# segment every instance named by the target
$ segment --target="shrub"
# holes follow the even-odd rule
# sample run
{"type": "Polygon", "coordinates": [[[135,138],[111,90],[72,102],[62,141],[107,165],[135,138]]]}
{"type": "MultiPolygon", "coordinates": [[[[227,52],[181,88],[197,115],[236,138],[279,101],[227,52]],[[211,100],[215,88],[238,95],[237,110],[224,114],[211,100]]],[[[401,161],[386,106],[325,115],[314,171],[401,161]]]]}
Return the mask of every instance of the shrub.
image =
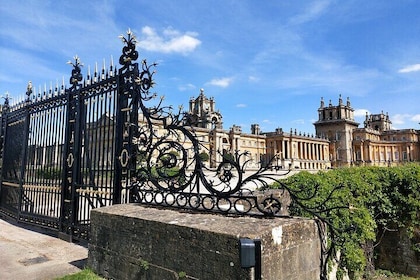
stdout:
{"type": "MultiPolygon", "coordinates": [[[[345,168],[311,174],[307,172],[301,172],[279,182],[289,189],[294,199],[289,209],[292,215],[320,218],[330,224],[329,243],[335,245],[337,250],[341,251],[341,257],[339,261],[339,268],[348,270],[350,275],[369,274],[369,269],[373,267],[373,245],[382,234],[383,230],[387,228],[404,227],[412,234],[420,227],[420,165],[412,164],[406,166],[396,167],[365,167],[345,168]]],[[[419,250],[420,244],[415,244],[413,250],[419,250]]],[[[281,187],[277,183],[274,188],[281,187]]]]}

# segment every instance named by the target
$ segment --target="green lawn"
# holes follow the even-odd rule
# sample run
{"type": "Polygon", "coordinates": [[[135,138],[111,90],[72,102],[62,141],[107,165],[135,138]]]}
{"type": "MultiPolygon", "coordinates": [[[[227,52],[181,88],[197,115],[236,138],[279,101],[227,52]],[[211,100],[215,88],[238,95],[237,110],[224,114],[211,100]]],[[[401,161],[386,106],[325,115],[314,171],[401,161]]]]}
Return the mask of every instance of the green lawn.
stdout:
{"type": "Polygon", "coordinates": [[[89,269],[85,269],[75,274],[68,275],[60,278],[55,279],[57,280],[101,280],[105,279],[98,276],[92,271],[89,269]]]}

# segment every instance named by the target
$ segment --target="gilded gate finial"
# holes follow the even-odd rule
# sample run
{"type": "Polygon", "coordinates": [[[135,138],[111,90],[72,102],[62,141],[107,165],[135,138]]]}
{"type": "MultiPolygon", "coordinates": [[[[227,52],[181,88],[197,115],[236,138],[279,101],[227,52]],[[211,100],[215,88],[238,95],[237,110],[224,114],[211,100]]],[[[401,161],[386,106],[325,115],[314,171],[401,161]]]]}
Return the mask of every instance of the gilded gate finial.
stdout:
{"type": "Polygon", "coordinates": [[[82,74],[81,73],[81,68],[83,65],[84,64],[80,62],[80,57],[79,59],[78,55],[75,55],[73,59],[74,59],[74,62],[73,62],[69,60],[67,63],[68,64],[72,65],[73,67],[70,79],[70,84],[73,86],[71,87],[76,87],[83,78],[82,74]]]}
{"type": "Polygon", "coordinates": [[[119,63],[124,66],[127,67],[133,63],[131,62],[137,60],[138,56],[138,52],[135,50],[135,46],[137,42],[137,40],[133,33],[132,33],[131,29],[128,29],[127,33],[127,37],[121,34],[119,37],[125,45],[122,51],[122,55],[120,56],[119,63]]]}

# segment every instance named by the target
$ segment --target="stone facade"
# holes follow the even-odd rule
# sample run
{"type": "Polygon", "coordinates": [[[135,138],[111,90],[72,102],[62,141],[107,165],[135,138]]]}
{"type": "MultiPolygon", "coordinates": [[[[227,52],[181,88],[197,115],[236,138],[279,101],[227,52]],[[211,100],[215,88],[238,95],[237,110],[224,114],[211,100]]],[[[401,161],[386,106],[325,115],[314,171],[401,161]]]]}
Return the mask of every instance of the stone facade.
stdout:
{"type": "Polygon", "coordinates": [[[251,133],[244,133],[240,126],[234,125],[228,130],[224,130],[222,124],[222,114],[216,108],[214,99],[206,97],[202,88],[198,97],[190,99],[187,124],[193,127],[197,135],[204,145],[210,154],[210,158],[209,167],[215,167],[222,159],[222,155],[226,153],[234,154],[237,151],[241,153],[247,151],[249,156],[242,158],[242,162],[247,162],[247,169],[255,169],[259,168],[261,162],[265,163],[272,162],[273,167],[280,169],[294,169],[317,170],[331,168],[328,149],[329,141],[313,135],[299,133],[291,130],[290,133],[286,133],[280,128],[273,132],[263,133],[258,124],[251,124],[251,133]]]}
{"type": "Polygon", "coordinates": [[[413,129],[404,129],[396,130],[391,127],[392,123],[388,115],[383,113],[377,114],[366,115],[363,128],[358,128],[359,124],[354,119],[354,109],[352,108],[349,100],[344,104],[340,96],[338,106],[333,106],[331,102],[326,107],[322,98],[319,110],[319,119],[314,123],[317,136],[328,139],[331,167],[362,166],[389,166],[398,165],[412,161],[420,161],[420,141],[419,137],[420,131],[413,129]]]}
{"type": "Polygon", "coordinates": [[[352,131],[360,125],[354,120],[354,111],[351,107],[349,99],[348,98],[345,105],[340,95],[338,106],[333,106],[330,100],[329,106],[325,106],[322,98],[321,100],[321,104],[318,110],[319,120],[314,123],[316,131],[316,135],[322,138],[329,140],[329,158],[333,167],[342,166],[351,166],[352,162],[352,156],[353,152],[352,145],[352,131]]]}
{"type": "Polygon", "coordinates": [[[275,166],[281,169],[291,169],[298,170],[302,169],[307,170],[314,170],[327,169],[331,167],[329,156],[329,141],[322,138],[299,133],[299,135],[295,129],[294,133],[291,129],[290,133],[283,132],[282,128],[278,128],[275,132],[265,133],[266,137],[266,149],[267,153],[266,157],[268,160],[274,158],[274,166],[275,166]]]}
{"type": "Polygon", "coordinates": [[[93,209],[91,216],[91,240],[89,244],[88,266],[97,273],[109,279],[179,279],[183,275],[187,279],[211,280],[216,279],[254,279],[255,268],[241,268],[240,238],[261,239],[261,279],[283,280],[308,280],[319,279],[320,273],[321,248],[317,225],[313,220],[290,218],[263,219],[248,217],[232,217],[210,214],[183,212],[166,209],[159,209],[128,204],[93,209]]]}

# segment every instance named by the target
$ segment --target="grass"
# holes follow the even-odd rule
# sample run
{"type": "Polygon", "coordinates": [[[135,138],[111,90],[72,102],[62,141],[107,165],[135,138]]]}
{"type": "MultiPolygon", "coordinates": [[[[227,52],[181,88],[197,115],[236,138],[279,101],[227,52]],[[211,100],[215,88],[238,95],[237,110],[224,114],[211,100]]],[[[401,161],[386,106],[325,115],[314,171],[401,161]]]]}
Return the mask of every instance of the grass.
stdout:
{"type": "Polygon", "coordinates": [[[102,278],[95,274],[92,270],[88,269],[83,269],[83,270],[77,273],[69,275],[60,278],[54,279],[57,280],[102,280],[105,278],[102,278]]]}
{"type": "Polygon", "coordinates": [[[399,273],[394,273],[389,271],[381,270],[377,270],[375,274],[376,275],[372,277],[371,280],[408,280],[416,280],[420,279],[420,278],[415,278],[403,275],[397,274],[399,273]]]}

